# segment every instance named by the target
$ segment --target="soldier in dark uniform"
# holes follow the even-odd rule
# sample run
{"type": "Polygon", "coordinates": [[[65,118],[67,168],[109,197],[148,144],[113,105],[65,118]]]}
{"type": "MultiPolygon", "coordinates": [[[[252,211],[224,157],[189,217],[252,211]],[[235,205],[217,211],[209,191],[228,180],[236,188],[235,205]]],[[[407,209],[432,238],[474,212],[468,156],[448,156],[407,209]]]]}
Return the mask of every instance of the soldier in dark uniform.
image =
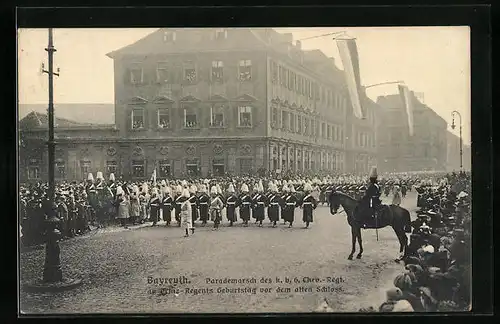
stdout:
{"type": "MultiPolygon", "coordinates": [[[[331,195],[333,191],[333,184],[327,184],[325,187],[325,192],[324,199],[327,205],[329,205],[329,198],[331,195]]],[[[321,203],[324,204],[324,202],[321,203]]]]}
{"type": "Polygon", "coordinates": [[[252,203],[251,214],[253,219],[255,219],[255,224],[259,223],[258,222],[256,215],[254,202],[259,194],[259,186],[256,182],[253,187],[252,193],[251,195],[252,203]]]}
{"type": "Polygon", "coordinates": [[[380,197],[380,188],[377,182],[377,171],[375,167],[373,167],[369,177],[370,183],[365,194],[361,201],[360,206],[361,204],[361,211],[358,207],[356,212],[368,215],[370,217],[366,220],[369,221],[377,217],[377,211],[381,204],[380,197]]]}
{"type": "Polygon", "coordinates": [[[149,202],[150,210],[150,218],[153,223],[152,226],[156,226],[157,223],[159,219],[159,212],[161,204],[161,202],[160,198],[158,194],[158,190],[155,186],[152,190],[152,194],[149,202]]]}
{"type": "Polygon", "coordinates": [[[252,204],[252,198],[249,194],[249,190],[247,185],[243,184],[241,188],[242,193],[239,199],[241,203],[239,208],[240,216],[243,221],[244,226],[248,226],[248,222],[250,219],[250,211],[252,204]]]}
{"type": "Polygon", "coordinates": [[[278,192],[276,185],[272,184],[270,188],[271,194],[269,198],[268,197],[268,202],[269,202],[267,211],[268,213],[268,217],[273,225],[272,226],[272,227],[276,227],[277,223],[279,220],[279,211],[280,207],[283,203],[281,197],[278,192]]]}
{"type": "Polygon", "coordinates": [[[166,226],[170,226],[171,220],[171,214],[173,207],[173,199],[171,195],[171,191],[169,186],[165,186],[162,199],[162,207],[163,219],[166,223],[166,226]]]}
{"type": "Polygon", "coordinates": [[[227,190],[228,194],[229,194],[225,201],[227,218],[230,223],[229,227],[233,226],[233,223],[237,221],[237,218],[235,210],[240,206],[240,202],[238,197],[235,194],[235,192],[233,184],[229,184],[229,186],[227,190]]]}
{"type": "Polygon", "coordinates": [[[198,198],[196,195],[197,189],[195,185],[191,185],[190,190],[189,188],[190,194],[189,201],[191,205],[192,218],[191,219],[192,224],[191,231],[193,235],[195,230],[194,225],[195,222],[198,218],[198,212],[199,204],[198,198]]]}
{"type": "Polygon", "coordinates": [[[184,201],[188,199],[182,195],[183,190],[181,186],[179,184],[176,189],[177,189],[177,195],[174,201],[175,207],[175,218],[178,224],[178,227],[182,226],[181,225],[181,215],[180,217],[181,212],[181,208],[184,201]]]}
{"type": "Polygon", "coordinates": [[[262,223],[265,217],[265,208],[267,204],[267,200],[266,197],[263,192],[263,188],[261,183],[259,183],[258,187],[258,191],[253,200],[253,215],[255,216],[256,220],[259,224],[259,227],[262,227],[262,223]]]}
{"type": "Polygon", "coordinates": [[[206,226],[209,216],[209,208],[210,198],[207,193],[207,189],[205,185],[202,185],[201,190],[201,194],[199,198],[198,197],[200,219],[202,222],[202,226],[206,226]]]}
{"type": "Polygon", "coordinates": [[[298,203],[297,199],[295,195],[295,191],[293,187],[293,185],[287,185],[286,190],[288,191],[287,194],[286,198],[284,200],[284,210],[283,217],[285,221],[289,223],[289,228],[293,226],[295,209],[297,207],[298,203]]]}
{"type": "Polygon", "coordinates": [[[285,213],[286,206],[284,203],[285,200],[288,195],[288,186],[286,182],[286,180],[284,180],[283,183],[281,195],[280,197],[283,204],[281,204],[280,216],[283,220],[285,225],[287,221],[286,221],[284,217],[285,213]]]}
{"type": "Polygon", "coordinates": [[[312,187],[309,183],[304,184],[304,189],[305,195],[299,204],[300,206],[303,210],[303,220],[306,224],[305,228],[308,228],[310,223],[313,222],[313,210],[316,209],[318,203],[317,202],[315,198],[311,195],[312,187]]]}

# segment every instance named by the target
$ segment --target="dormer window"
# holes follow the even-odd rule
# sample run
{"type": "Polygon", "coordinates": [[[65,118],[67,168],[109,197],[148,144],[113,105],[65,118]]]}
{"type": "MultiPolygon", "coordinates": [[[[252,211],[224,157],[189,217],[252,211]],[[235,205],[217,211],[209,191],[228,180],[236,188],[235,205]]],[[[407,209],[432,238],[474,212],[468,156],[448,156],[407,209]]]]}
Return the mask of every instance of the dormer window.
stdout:
{"type": "Polygon", "coordinates": [[[220,29],[216,29],[215,34],[215,39],[218,40],[227,39],[227,30],[222,28],[218,28],[220,29]]]}
{"type": "Polygon", "coordinates": [[[174,42],[176,39],[176,32],[174,31],[165,31],[164,34],[163,38],[164,42],[174,42]]]}

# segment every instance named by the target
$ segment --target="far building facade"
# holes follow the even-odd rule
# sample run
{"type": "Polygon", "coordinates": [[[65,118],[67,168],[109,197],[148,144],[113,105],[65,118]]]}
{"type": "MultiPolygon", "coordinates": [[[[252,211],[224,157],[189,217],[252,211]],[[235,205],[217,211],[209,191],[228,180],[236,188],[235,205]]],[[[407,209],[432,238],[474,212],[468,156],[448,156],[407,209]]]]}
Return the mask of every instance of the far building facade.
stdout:
{"type": "MultiPolygon", "coordinates": [[[[449,131],[447,133],[447,159],[446,170],[449,172],[456,172],[460,171],[460,137],[449,131]]],[[[462,169],[466,171],[471,171],[471,149],[470,145],[466,145],[462,143],[462,169]]]]}
{"type": "Polygon", "coordinates": [[[378,151],[379,155],[378,166],[382,172],[400,172],[425,170],[426,171],[446,171],[447,155],[447,125],[446,121],[426,105],[419,101],[412,91],[414,134],[410,135],[407,115],[403,101],[400,95],[379,96],[377,102],[384,110],[383,121],[380,125],[379,134],[378,151]]]}
{"type": "MultiPolygon", "coordinates": [[[[148,179],[156,169],[158,178],[177,178],[189,176],[210,176],[244,174],[271,171],[278,173],[294,172],[367,173],[377,160],[377,124],[381,123],[378,105],[364,95],[362,99],[366,112],[366,120],[354,118],[342,70],[336,67],[333,58],[326,57],[320,50],[304,51],[299,41],[293,42],[292,34],[281,34],[271,29],[161,29],[130,45],[107,54],[114,62],[115,85],[114,124],[105,126],[60,120],[56,130],[58,162],[67,180],[81,180],[90,172],[114,173],[128,179],[148,179]]],[[[37,169],[41,180],[47,176],[46,153],[43,149],[47,130],[46,115],[33,113],[20,122],[20,132],[23,139],[21,179],[33,178],[29,170],[37,169]],[[40,156],[33,157],[34,152],[40,152],[40,156]]]]}

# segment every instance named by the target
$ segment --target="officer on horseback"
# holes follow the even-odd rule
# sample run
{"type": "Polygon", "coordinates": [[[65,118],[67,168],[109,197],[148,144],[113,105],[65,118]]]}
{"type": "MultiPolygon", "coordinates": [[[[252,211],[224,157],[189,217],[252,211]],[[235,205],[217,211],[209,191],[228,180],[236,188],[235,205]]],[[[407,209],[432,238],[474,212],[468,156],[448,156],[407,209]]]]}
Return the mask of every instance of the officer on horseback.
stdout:
{"type": "Polygon", "coordinates": [[[381,195],[380,188],[377,178],[377,171],[376,167],[373,167],[370,174],[369,179],[370,183],[367,188],[364,196],[361,201],[362,204],[367,205],[371,218],[377,218],[377,212],[381,204],[380,195],[381,195]]]}

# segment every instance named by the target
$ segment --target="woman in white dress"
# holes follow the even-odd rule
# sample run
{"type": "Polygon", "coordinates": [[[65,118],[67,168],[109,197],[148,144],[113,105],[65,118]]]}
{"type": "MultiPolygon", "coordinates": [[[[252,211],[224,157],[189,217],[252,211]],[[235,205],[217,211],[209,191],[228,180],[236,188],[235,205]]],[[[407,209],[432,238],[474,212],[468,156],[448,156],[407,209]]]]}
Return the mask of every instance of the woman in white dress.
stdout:
{"type": "Polygon", "coordinates": [[[189,237],[189,232],[192,227],[192,214],[191,203],[189,200],[190,194],[188,189],[184,187],[182,194],[186,199],[182,204],[181,207],[181,214],[180,212],[181,220],[181,225],[182,227],[185,231],[185,237],[189,237]]]}

